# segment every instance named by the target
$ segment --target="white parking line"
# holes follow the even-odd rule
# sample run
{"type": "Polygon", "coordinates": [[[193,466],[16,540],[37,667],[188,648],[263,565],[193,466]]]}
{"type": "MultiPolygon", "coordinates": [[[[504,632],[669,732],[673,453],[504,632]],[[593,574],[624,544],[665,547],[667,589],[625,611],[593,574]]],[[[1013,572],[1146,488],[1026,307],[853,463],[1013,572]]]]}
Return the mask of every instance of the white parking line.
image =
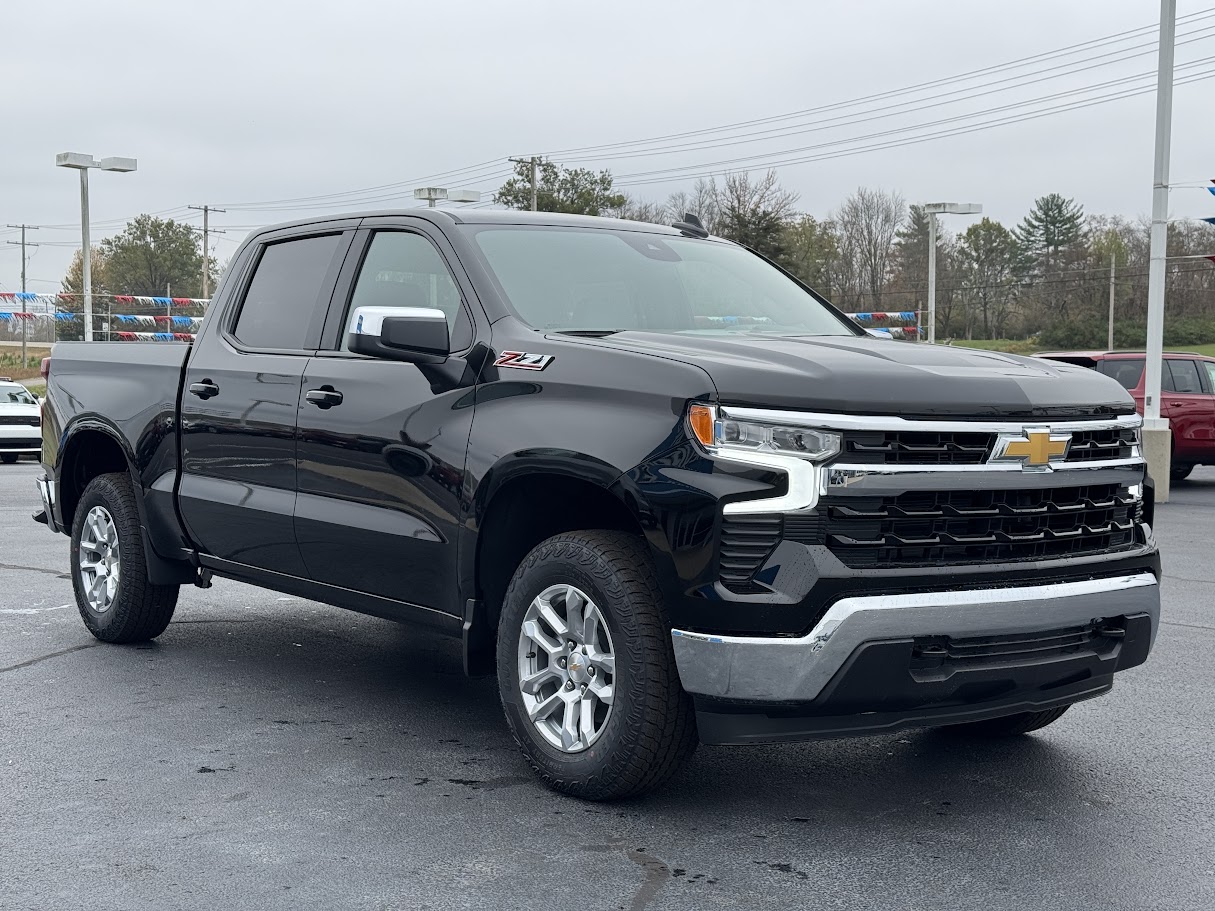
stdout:
{"type": "Polygon", "coordinates": [[[43,608],[27,608],[5,609],[0,609],[0,614],[12,614],[29,615],[71,608],[74,604],[64,604],[59,606],[43,608]]]}

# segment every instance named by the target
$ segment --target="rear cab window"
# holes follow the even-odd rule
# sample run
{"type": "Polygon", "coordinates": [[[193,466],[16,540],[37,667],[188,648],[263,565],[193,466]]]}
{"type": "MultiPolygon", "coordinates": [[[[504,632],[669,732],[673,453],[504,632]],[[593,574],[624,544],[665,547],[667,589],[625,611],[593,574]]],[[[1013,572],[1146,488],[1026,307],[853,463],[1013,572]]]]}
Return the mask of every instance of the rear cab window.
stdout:
{"type": "Polygon", "coordinates": [[[327,301],[319,299],[329,286],[327,275],[343,241],[342,233],[334,233],[285,240],[267,244],[261,253],[232,329],[232,337],[249,348],[300,350],[307,348],[318,314],[322,319],[327,301]]]}
{"type": "Polygon", "coordinates": [[[1137,388],[1143,373],[1145,362],[1145,358],[1104,358],[1096,364],[1098,371],[1116,380],[1128,391],[1137,388]]]}

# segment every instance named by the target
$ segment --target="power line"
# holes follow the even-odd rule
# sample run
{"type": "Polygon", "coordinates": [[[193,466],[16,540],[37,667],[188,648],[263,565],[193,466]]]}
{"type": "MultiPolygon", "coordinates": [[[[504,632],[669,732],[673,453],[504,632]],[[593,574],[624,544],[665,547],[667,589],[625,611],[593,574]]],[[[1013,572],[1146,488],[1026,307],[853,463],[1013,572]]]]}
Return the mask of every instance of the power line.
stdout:
{"type": "MultiPolygon", "coordinates": [[[[718,148],[742,145],[833,129],[889,118],[891,110],[900,115],[946,106],[1057,79],[1064,75],[1072,75],[1131,59],[1127,57],[1117,61],[1109,61],[1073,70],[1069,73],[1044,76],[994,88],[982,86],[954,90],[907,103],[891,104],[862,111],[856,114],[843,115],[774,130],[740,134],[718,141],[665,146],[612,154],[611,160],[666,155],[703,148],[718,148]],[[763,134],[773,134],[760,138],[752,138],[763,134]]],[[[1059,97],[1095,88],[1138,79],[1154,78],[1155,72],[1151,71],[1074,89],[1042,98],[1059,97]]],[[[1179,46],[1215,37],[1215,24],[1204,30],[1207,34],[1187,42],[1177,42],[1179,46]]],[[[598,160],[604,160],[602,156],[562,158],[563,163],[598,160]]],[[[1012,103],[1009,107],[1034,103],[1039,98],[1012,103]]],[[[1153,53],[1149,50],[1130,56],[1135,57],[1153,53]]]]}
{"type": "MultiPolygon", "coordinates": [[[[625,147],[732,130],[744,127],[790,119],[858,105],[867,102],[906,95],[953,82],[962,81],[1004,70],[1022,67],[1043,59],[1066,56],[1091,47],[1117,43],[1130,37],[1154,33],[1158,26],[1153,24],[1053,50],[962,73],[925,82],[891,91],[881,92],[807,109],[715,127],[664,135],[647,139],[555,150],[550,155],[565,155],[625,147]]],[[[1215,15],[1215,6],[1178,18],[1178,22],[1203,20],[1215,15]]]]}
{"type": "MultiPolygon", "coordinates": [[[[775,156],[852,143],[895,133],[926,128],[923,124],[807,147],[802,150],[784,150],[757,155],[622,175],[614,184],[618,187],[638,186],[694,177],[707,177],[727,170],[752,170],[793,165],[833,159],[862,153],[906,146],[939,139],[962,135],[1125,99],[1152,92],[1156,89],[1150,85],[1140,89],[1124,90],[1035,112],[1029,112],[967,127],[950,129],[921,136],[881,142],[831,153],[777,160],[770,160],[775,156]],[[750,168],[740,167],[751,162],[750,168]]],[[[1176,80],[1176,86],[1204,80],[1215,74],[1214,69],[1192,74],[1189,78],[1176,80]]],[[[991,113],[995,108],[949,119],[965,119],[991,113]]]]}

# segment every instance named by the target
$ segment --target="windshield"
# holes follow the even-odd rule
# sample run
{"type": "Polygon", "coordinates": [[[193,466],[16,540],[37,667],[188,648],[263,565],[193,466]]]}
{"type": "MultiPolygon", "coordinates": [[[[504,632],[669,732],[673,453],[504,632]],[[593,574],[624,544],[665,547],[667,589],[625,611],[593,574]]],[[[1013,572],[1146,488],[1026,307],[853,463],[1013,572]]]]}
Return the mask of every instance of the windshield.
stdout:
{"type": "Polygon", "coordinates": [[[466,226],[517,314],[530,326],[547,331],[642,330],[651,332],[712,334],[857,335],[850,324],[833,314],[823,302],[764,260],[742,248],[722,242],[640,232],[556,227],[466,226]]]}
{"type": "Polygon", "coordinates": [[[0,388],[0,404],[18,404],[37,405],[37,399],[23,387],[15,387],[5,386],[0,388]]]}

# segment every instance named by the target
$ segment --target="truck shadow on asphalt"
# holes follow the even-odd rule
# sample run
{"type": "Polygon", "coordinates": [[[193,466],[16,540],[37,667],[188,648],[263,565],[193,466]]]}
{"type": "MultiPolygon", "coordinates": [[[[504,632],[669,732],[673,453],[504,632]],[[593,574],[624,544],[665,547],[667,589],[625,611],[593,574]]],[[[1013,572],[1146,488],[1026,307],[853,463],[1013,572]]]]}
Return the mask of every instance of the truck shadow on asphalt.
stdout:
{"type": "MultiPolygon", "coordinates": [[[[188,607],[156,644],[140,647],[148,661],[144,677],[157,689],[144,694],[162,702],[175,681],[188,680],[199,711],[223,713],[226,729],[293,730],[316,752],[342,739],[365,747],[349,754],[356,775],[360,757],[391,753],[418,778],[488,790],[522,786],[544,794],[512,740],[501,713],[495,678],[469,679],[463,675],[459,642],[407,627],[311,604],[297,616],[250,610],[228,620],[188,607]]],[[[985,740],[929,731],[908,731],[882,736],[798,744],[743,747],[701,747],[686,768],[658,793],[616,806],[639,812],[676,813],[710,803],[721,813],[755,813],[757,793],[792,826],[834,822],[852,827],[858,817],[872,820],[909,811],[928,822],[996,806],[1000,817],[1074,812],[1077,804],[1101,804],[1099,784],[1093,781],[1096,756],[1049,732],[1017,738],[985,740]]],[[[122,651],[103,649],[108,661],[124,662],[122,651]]]]}

